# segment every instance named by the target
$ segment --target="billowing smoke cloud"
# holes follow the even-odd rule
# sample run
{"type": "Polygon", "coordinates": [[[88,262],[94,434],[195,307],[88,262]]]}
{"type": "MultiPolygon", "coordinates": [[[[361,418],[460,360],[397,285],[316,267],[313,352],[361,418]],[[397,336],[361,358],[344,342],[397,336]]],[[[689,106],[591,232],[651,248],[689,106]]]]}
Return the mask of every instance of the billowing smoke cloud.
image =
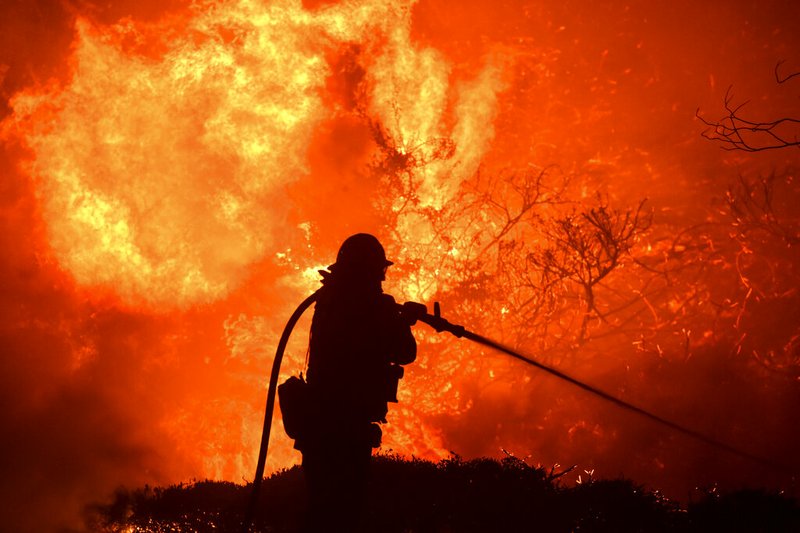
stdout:
{"type": "MultiPolygon", "coordinates": [[[[0,10],[3,156],[0,160],[0,276],[3,281],[0,333],[0,404],[3,525],[17,531],[78,527],[82,506],[105,498],[113,488],[208,477],[237,481],[251,477],[261,422],[264,381],[277,334],[294,305],[316,285],[316,269],[329,264],[342,237],[363,229],[380,235],[396,262],[386,286],[401,299],[442,299],[451,318],[524,349],[552,348],[542,355],[635,402],[772,457],[789,455],[799,440],[790,422],[798,384],[781,368],[740,365],[755,352],[792,353],[796,342],[795,300],[776,291],[798,278],[793,269],[748,293],[741,280],[767,279],[757,258],[710,253],[720,240],[708,229],[703,250],[665,241],[689,227],[722,226],[725,191],[738,172],[752,177],[777,169],[792,177],[792,154],[728,155],[699,137],[694,108],[717,114],[728,83],[754,101],[753,113],[791,112],[797,101],[771,78],[774,64],[800,48],[789,22],[800,16],[794,4],[654,7],[647,2],[575,12],[560,5],[438,3],[233,1],[173,2],[6,2],[0,10]],[[654,213],[654,229],[635,244],[642,260],[685,261],[692,252],[721,265],[713,283],[688,269],[654,289],[623,269],[609,283],[615,293],[647,295],[636,302],[652,324],[631,333],[593,315],[583,347],[565,347],[553,341],[569,314],[558,314],[543,342],[513,305],[524,296],[502,262],[538,245],[537,223],[592,203],[598,195],[625,209],[647,196],[654,213]],[[564,203],[514,218],[532,192],[515,177],[542,171],[564,191],[564,203]],[[672,298],[694,282],[698,295],[672,298]],[[590,337],[604,328],[618,332],[606,339],[590,337]],[[730,295],[738,295],[748,311],[739,313],[730,295]]],[[[653,428],[495,355],[419,329],[421,361],[410,369],[386,433],[386,447],[432,459],[448,454],[499,455],[501,447],[544,464],[576,462],[603,475],[626,474],[682,497],[695,483],[782,484],[785,477],[718,457],[715,451],[653,428]]],[[[289,441],[278,436],[270,460],[274,469],[298,459],[289,441]]],[[[300,333],[288,356],[286,373],[302,366],[303,337],[300,333]]],[[[780,249],[770,258],[791,265],[793,252],[780,249]]]]}

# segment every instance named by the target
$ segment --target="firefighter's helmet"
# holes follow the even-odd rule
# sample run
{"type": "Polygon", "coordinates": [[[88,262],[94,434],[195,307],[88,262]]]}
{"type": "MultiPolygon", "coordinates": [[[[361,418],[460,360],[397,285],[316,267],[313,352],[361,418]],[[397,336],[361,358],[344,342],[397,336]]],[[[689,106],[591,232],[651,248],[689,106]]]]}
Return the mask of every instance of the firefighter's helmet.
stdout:
{"type": "Polygon", "coordinates": [[[336,262],[331,268],[339,271],[352,272],[367,272],[382,273],[384,269],[393,263],[387,260],[384,248],[376,237],[370,234],[358,233],[347,238],[342,244],[338,252],[336,262]]]}

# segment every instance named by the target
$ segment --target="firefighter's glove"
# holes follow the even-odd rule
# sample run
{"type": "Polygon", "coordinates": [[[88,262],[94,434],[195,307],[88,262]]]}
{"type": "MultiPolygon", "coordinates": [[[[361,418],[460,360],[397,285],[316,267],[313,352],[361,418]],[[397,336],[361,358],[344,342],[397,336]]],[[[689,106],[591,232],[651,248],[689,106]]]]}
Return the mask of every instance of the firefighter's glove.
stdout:
{"type": "Polygon", "coordinates": [[[408,325],[414,325],[419,319],[427,314],[427,307],[423,304],[408,301],[403,304],[400,311],[401,317],[405,320],[408,325]]]}

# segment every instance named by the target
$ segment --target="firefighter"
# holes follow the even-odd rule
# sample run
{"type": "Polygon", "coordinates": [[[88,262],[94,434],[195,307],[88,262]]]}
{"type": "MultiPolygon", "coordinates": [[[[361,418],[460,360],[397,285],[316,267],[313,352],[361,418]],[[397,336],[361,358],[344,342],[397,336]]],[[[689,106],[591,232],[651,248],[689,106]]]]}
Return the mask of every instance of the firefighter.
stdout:
{"type": "Polygon", "coordinates": [[[360,233],[345,239],[334,263],[321,273],[323,286],[319,291],[311,326],[307,379],[310,404],[309,425],[296,441],[296,446],[303,454],[302,465],[309,492],[309,530],[314,531],[357,531],[363,527],[359,522],[365,498],[371,451],[380,445],[381,431],[379,424],[385,422],[389,402],[396,402],[396,392],[403,365],[413,362],[416,356],[416,343],[410,327],[416,319],[404,314],[393,298],[381,290],[386,271],[390,264],[378,239],[368,234],[360,233]]]}

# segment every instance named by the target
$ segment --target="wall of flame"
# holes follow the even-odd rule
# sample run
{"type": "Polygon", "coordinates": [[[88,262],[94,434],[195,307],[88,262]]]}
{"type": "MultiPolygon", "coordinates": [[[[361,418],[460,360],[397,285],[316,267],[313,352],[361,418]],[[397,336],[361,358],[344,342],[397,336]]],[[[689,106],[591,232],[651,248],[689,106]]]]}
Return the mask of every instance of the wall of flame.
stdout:
{"type": "MultiPolygon", "coordinates": [[[[767,112],[797,105],[796,96],[775,91],[770,71],[776,59],[797,56],[798,38],[790,25],[800,14],[792,2],[680,5],[654,7],[645,2],[576,9],[554,3],[508,2],[496,7],[480,2],[350,0],[339,2],[233,0],[105,3],[40,1],[8,3],[1,8],[2,156],[1,165],[2,332],[3,480],[1,496],[20,512],[3,520],[22,529],[40,527],[43,507],[50,525],[76,522],[82,505],[105,498],[115,486],[209,478],[239,481],[252,476],[260,431],[266,375],[279,332],[296,303],[317,286],[317,270],[332,262],[339,241],[356,230],[380,236],[396,263],[385,288],[402,300],[445,300],[453,317],[503,341],[511,327],[503,294],[465,290],[463,269],[479,265],[491,277],[502,216],[475,207],[476,190],[514,202],[511,189],[485,187],[483,178],[551,167],[568,178],[572,206],[601,195],[624,207],[647,196],[663,233],[708,221],[729,178],[737,173],[796,166],[795,155],[782,152],[754,159],[721,152],[700,138],[694,110],[718,106],[729,82],[742,94],[765,95],[757,105],[767,112]]],[[[450,454],[497,456],[502,448],[531,455],[533,463],[576,462],[615,475],[620,471],[677,492],[702,481],[720,479],[723,466],[696,474],[713,452],[683,441],[673,455],[663,450],[678,443],[498,357],[419,329],[422,357],[409,373],[385,434],[387,450],[434,459],[450,454]],[[651,449],[650,460],[626,462],[630,449],[651,449]]],[[[615,378],[630,359],[631,338],[624,347],[598,344],[607,357],[567,362],[596,383],[639,390],[643,402],[675,401],[650,376],[615,378]]],[[[269,466],[277,470],[299,460],[277,425],[269,466]]],[[[303,367],[304,338],[300,327],[283,372],[287,375],[303,367]]],[[[775,422],[770,438],[796,444],[798,435],[775,422]]],[[[734,481],[762,478],[748,470],[734,481]]],[[[655,236],[640,246],[660,246],[655,236]]]]}

